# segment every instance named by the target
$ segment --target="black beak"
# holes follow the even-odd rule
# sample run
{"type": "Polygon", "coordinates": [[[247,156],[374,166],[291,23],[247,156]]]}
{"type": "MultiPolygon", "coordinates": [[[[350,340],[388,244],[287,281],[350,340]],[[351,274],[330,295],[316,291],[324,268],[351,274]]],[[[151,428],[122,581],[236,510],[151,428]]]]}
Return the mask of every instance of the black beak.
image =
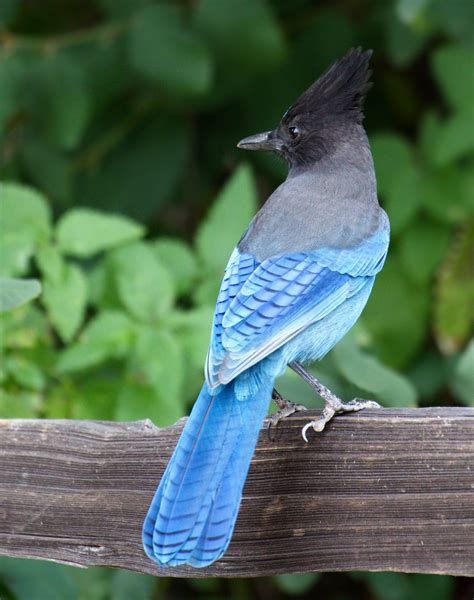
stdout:
{"type": "Polygon", "coordinates": [[[278,151],[282,149],[282,142],[278,137],[274,130],[273,130],[253,135],[242,139],[237,145],[238,148],[250,150],[276,150],[278,151]]]}

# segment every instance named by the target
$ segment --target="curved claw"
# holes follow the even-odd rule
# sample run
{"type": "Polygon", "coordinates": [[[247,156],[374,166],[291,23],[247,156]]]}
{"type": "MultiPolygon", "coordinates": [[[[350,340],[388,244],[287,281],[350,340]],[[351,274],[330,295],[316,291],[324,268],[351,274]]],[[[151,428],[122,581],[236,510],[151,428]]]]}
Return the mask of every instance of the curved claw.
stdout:
{"type": "Polygon", "coordinates": [[[302,432],[302,436],[306,443],[308,443],[308,440],[306,434],[307,431],[310,427],[315,431],[319,433],[323,431],[328,420],[324,418],[322,418],[317,420],[308,422],[302,429],[301,434],[302,432]]]}
{"type": "Polygon", "coordinates": [[[308,443],[306,432],[310,427],[318,433],[323,431],[327,423],[337,414],[348,412],[356,412],[368,408],[381,408],[381,405],[374,401],[356,398],[346,403],[344,403],[337,398],[334,398],[331,403],[327,401],[320,418],[316,420],[308,422],[302,429],[302,438],[308,443]]]}
{"type": "Polygon", "coordinates": [[[306,436],[306,431],[311,427],[312,423],[313,422],[308,422],[302,429],[302,436],[305,442],[308,443],[308,440],[306,436]]]}

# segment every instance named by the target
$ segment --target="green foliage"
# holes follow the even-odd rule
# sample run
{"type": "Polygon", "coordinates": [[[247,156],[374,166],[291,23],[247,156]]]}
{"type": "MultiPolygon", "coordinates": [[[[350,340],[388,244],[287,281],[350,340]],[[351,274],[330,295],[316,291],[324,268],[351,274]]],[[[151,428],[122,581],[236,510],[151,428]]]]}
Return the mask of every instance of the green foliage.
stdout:
{"type": "MultiPolygon", "coordinates": [[[[0,309],[9,309],[0,315],[0,417],[127,419],[151,418],[159,425],[168,425],[186,413],[200,389],[217,289],[230,254],[259,205],[286,174],[282,162],[258,152],[243,156],[234,144],[243,136],[273,127],[292,101],[333,60],[355,44],[374,48],[374,87],[367,98],[366,124],[374,156],[380,200],[390,217],[392,232],[390,252],[367,307],[353,333],[311,370],[342,397],[370,396],[389,406],[473,404],[474,244],[474,83],[472,34],[474,3],[463,0],[389,0],[366,3],[359,15],[354,2],[316,3],[309,0],[197,0],[193,2],[166,2],[159,0],[105,0],[24,2],[4,0],[0,4],[0,309]]],[[[63,566],[0,560],[0,596],[11,599],[66,598],[99,600],[158,597],[167,581],[101,569],[79,571],[63,566]]],[[[218,581],[190,584],[196,597],[259,596],[344,598],[357,582],[363,596],[374,600],[424,598],[443,600],[453,597],[452,579],[375,573],[337,576],[342,587],[331,592],[325,575],[288,575],[256,584],[222,586],[218,581]]],[[[286,372],[276,386],[285,396],[315,407],[318,403],[311,389],[292,372],[286,372]]],[[[190,594],[183,583],[166,591],[170,598],[190,594]]]]}
{"type": "Polygon", "coordinates": [[[207,91],[211,84],[212,66],[210,56],[205,44],[184,24],[184,14],[175,6],[161,4],[147,7],[137,15],[129,35],[129,47],[131,64],[141,74],[157,84],[169,95],[181,97],[200,95],[207,91]]]}
{"type": "Polygon", "coordinates": [[[205,268],[211,270],[222,273],[231,253],[256,210],[256,192],[251,172],[249,166],[242,166],[234,175],[220,194],[217,201],[211,209],[197,232],[196,241],[197,252],[205,268]]]}
{"type": "Polygon", "coordinates": [[[45,275],[42,300],[47,310],[52,324],[63,341],[68,343],[74,337],[82,323],[85,312],[87,296],[86,282],[82,269],[73,264],[64,264],[59,273],[59,277],[55,278],[49,277],[45,275]]]}
{"type": "Polygon", "coordinates": [[[196,26],[206,37],[210,46],[214,51],[218,62],[227,69],[232,69],[234,74],[238,77],[239,72],[254,71],[279,63],[285,51],[282,33],[267,3],[263,0],[240,0],[237,4],[231,0],[199,0],[195,9],[194,17],[196,26]]]}
{"type": "Polygon", "coordinates": [[[444,576],[409,575],[398,573],[363,573],[357,574],[357,578],[363,578],[367,583],[375,598],[382,600],[450,600],[453,596],[453,578],[444,576]]]}
{"type": "Polygon", "coordinates": [[[8,184],[0,184],[0,236],[1,274],[5,276],[23,275],[27,272],[29,260],[38,245],[48,240],[50,235],[50,209],[45,199],[40,193],[18,184],[10,183],[8,184]]]}
{"type": "Polygon", "coordinates": [[[385,406],[415,406],[417,393],[411,383],[401,376],[383,365],[374,357],[366,355],[361,351],[350,337],[346,337],[334,348],[334,358],[336,366],[344,377],[359,388],[368,392],[378,398],[385,406]]]}
{"type": "Polygon", "coordinates": [[[446,353],[450,353],[460,348],[468,340],[474,329],[474,221],[465,225],[439,271],[436,290],[436,299],[434,317],[435,334],[440,348],[446,353]]]}
{"type": "Polygon", "coordinates": [[[454,109],[470,106],[474,103],[474,74],[472,69],[472,65],[474,60],[474,49],[459,44],[440,47],[433,55],[433,65],[434,73],[442,91],[446,98],[454,109]]]}
{"type": "Polygon", "coordinates": [[[296,574],[280,575],[275,577],[275,582],[280,590],[287,593],[290,596],[298,596],[309,592],[320,577],[320,575],[316,573],[306,573],[304,574],[296,574]]]}
{"type": "Polygon", "coordinates": [[[474,407],[474,340],[472,340],[458,361],[455,370],[455,376],[453,380],[453,390],[457,397],[463,402],[474,407]]]}
{"type": "Polygon", "coordinates": [[[66,254],[83,258],[88,257],[107,249],[143,236],[143,228],[130,220],[118,215],[113,215],[85,209],[77,209],[67,213],[58,223],[56,232],[57,242],[61,250],[66,254]]]}
{"type": "Polygon", "coordinates": [[[13,593],[16,600],[28,600],[44,598],[50,600],[77,600],[79,590],[71,574],[63,566],[52,563],[44,563],[37,561],[28,562],[20,560],[7,559],[2,557],[0,561],[0,574],[13,593]]]}
{"type": "Polygon", "coordinates": [[[155,321],[169,310],[173,302],[174,293],[171,276],[164,266],[160,262],[150,246],[142,242],[138,242],[118,248],[110,254],[110,264],[119,299],[124,307],[138,319],[151,322],[155,321]]]}
{"type": "Polygon", "coordinates": [[[41,291],[41,285],[37,280],[31,279],[0,278],[0,312],[6,311],[21,305],[33,299],[39,295],[41,291]]]}

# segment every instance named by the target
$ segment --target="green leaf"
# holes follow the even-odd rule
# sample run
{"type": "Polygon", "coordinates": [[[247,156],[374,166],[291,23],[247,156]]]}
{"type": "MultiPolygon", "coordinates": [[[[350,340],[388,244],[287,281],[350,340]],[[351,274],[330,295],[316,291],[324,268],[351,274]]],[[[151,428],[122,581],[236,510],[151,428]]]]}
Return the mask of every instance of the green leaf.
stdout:
{"type": "Polygon", "coordinates": [[[44,401],[42,408],[41,418],[51,418],[62,419],[71,418],[72,414],[72,409],[78,397],[75,385],[70,381],[63,381],[61,384],[48,387],[47,394],[44,395],[44,401]]]}
{"type": "Polygon", "coordinates": [[[395,6],[396,17],[403,23],[416,27],[418,23],[422,23],[426,17],[426,10],[429,6],[431,0],[397,0],[395,6]]]}
{"type": "Polygon", "coordinates": [[[103,567],[89,567],[85,569],[79,569],[76,567],[67,567],[67,572],[71,574],[74,580],[79,587],[79,591],[77,600],[116,600],[110,597],[109,591],[112,577],[112,569],[107,569],[103,567]]]}
{"type": "Polygon", "coordinates": [[[454,371],[454,378],[451,385],[455,394],[461,401],[470,406],[474,407],[474,339],[472,339],[459,359],[454,371]]]}
{"type": "MultiPolygon", "coordinates": [[[[321,5],[317,11],[311,11],[305,18],[305,27],[298,28],[292,50],[291,60],[287,63],[290,67],[290,75],[296,76],[299,89],[295,89],[293,97],[288,99],[288,103],[282,107],[289,106],[302,91],[306,87],[336,59],[344,53],[344,49],[357,44],[358,33],[354,26],[353,20],[349,18],[348,13],[340,10],[332,3],[325,6],[321,5]],[[318,48],[316,53],[314,50],[314,39],[318,39],[318,48]],[[298,68],[294,69],[294,64],[298,64],[298,68]]],[[[281,87],[283,83],[277,70],[276,75],[280,82],[281,87]]]]}
{"type": "Polygon", "coordinates": [[[429,9],[429,15],[431,19],[442,31],[446,32],[449,36],[464,42],[468,46],[472,45],[472,24],[474,20],[474,6],[472,2],[466,2],[466,0],[451,0],[447,3],[446,0],[430,0],[429,9]]]}
{"type": "Polygon", "coordinates": [[[400,238],[399,245],[399,253],[402,266],[403,265],[405,273],[411,278],[414,283],[421,284],[427,284],[430,280],[436,269],[441,262],[447,250],[451,235],[451,231],[448,227],[425,221],[424,223],[418,222],[404,233],[400,238]]]}
{"type": "Polygon", "coordinates": [[[24,349],[29,349],[39,346],[46,347],[50,346],[51,338],[49,325],[45,316],[44,312],[31,303],[16,310],[4,313],[0,316],[1,330],[0,342],[5,348],[24,349]]]}
{"type": "Polygon", "coordinates": [[[461,348],[469,338],[474,328],[474,262],[471,258],[474,254],[474,220],[465,225],[458,238],[454,242],[452,248],[439,272],[435,293],[434,318],[434,331],[438,345],[444,353],[450,354],[461,348]]]}
{"type": "Polygon", "coordinates": [[[209,344],[214,310],[213,305],[180,312],[174,311],[167,320],[167,324],[171,326],[175,332],[183,347],[186,357],[186,364],[192,367],[196,367],[202,372],[209,344]]]}
{"type": "Polygon", "coordinates": [[[157,84],[168,94],[179,96],[192,96],[201,95],[209,89],[212,75],[212,66],[209,52],[203,43],[184,23],[181,12],[177,6],[161,4],[147,7],[135,19],[129,35],[129,50],[131,63],[138,72],[157,84]]]}
{"type": "Polygon", "coordinates": [[[418,574],[410,574],[410,580],[411,594],[408,600],[451,600],[454,596],[455,585],[456,581],[454,577],[449,576],[418,574]]]}
{"type": "Polygon", "coordinates": [[[35,84],[33,88],[34,92],[29,100],[29,109],[34,116],[37,124],[44,132],[50,142],[65,150],[72,150],[79,144],[92,115],[92,104],[87,85],[85,74],[80,63],[63,50],[52,53],[44,53],[36,66],[33,80],[35,84]]]}
{"type": "Polygon", "coordinates": [[[350,335],[337,344],[333,351],[334,361],[340,372],[345,378],[359,388],[372,394],[383,404],[390,406],[416,406],[417,392],[409,380],[381,363],[374,357],[362,352],[350,335]]]}
{"type": "Polygon", "coordinates": [[[57,282],[61,281],[65,264],[61,255],[56,247],[51,245],[47,245],[39,248],[35,255],[35,261],[44,278],[49,279],[47,280],[57,282]]]}
{"type": "Polygon", "coordinates": [[[213,306],[203,306],[196,309],[171,313],[167,320],[167,324],[172,330],[182,348],[184,359],[186,366],[186,375],[184,383],[184,397],[193,399],[201,387],[203,382],[203,370],[209,344],[214,308],[213,306]]]}
{"type": "Polygon", "coordinates": [[[115,600],[129,600],[132,598],[135,600],[152,600],[156,586],[157,578],[149,575],[122,570],[118,570],[113,572],[111,587],[111,597],[115,600]]]}
{"type": "Polygon", "coordinates": [[[80,208],[68,211],[58,222],[56,232],[56,237],[60,248],[64,253],[84,258],[90,257],[99,252],[137,239],[144,235],[144,230],[142,226],[125,217],[89,209],[80,208]]]}
{"type": "Polygon", "coordinates": [[[152,243],[152,247],[156,254],[160,263],[167,269],[173,280],[175,288],[178,294],[184,294],[190,290],[196,278],[198,271],[197,261],[188,245],[180,239],[162,237],[152,243]]]}
{"type": "Polygon", "coordinates": [[[432,155],[435,164],[443,165],[456,161],[474,150],[474,102],[472,105],[462,108],[438,127],[437,138],[432,149],[432,155]]]}
{"type": "Polygon", "coordinates": [[[394,133],[388,132],[374,134],[370,138],[370,143],[374,159],[376,171],[378,188],[381,193],[390,193],[395,190],[398,182],[400,173],[412,167],[414,162],[413,152],[408,142],[402,137],[394,133]]]}
{"type": "Polygon", "coordinates": [[[410,370],[409,375],[410,379],[415,386],[421,399],[430,401],[435,399],[450,379],[450,370],[448,361],[437,352],[428,351],[420,355],[419,359],[410,370]]]}
{"type": "Polygon", "coordinates": [[[0,574],[2,579],[14,592],[17,600],[78,600],[78,590],[70,571],[63,565],[55,564],[50,562],[0,557],[0,574]]]}
{"type": "Polygon", "coordinates": [[[26,274],[29,266],[29,262],[34,250],[34,241],[20,231],[17,233],[5,234],[0,236],[0,254],[1,258],[0,267],[0,276],[8,277],[19,276],[26,274]]]}
{"type": "Polygon", "coordinates": [[[256,211],[257,203],[255,186],[251,169],[248,165],[242,165],[236,171],[220,193],[204,221],[199,227],[195,241],[199,256],[207,269],[215,273],[222,274],[232,251],[256,211]]]}
{"type": "Polygon", "coordinates": [[[264,69],[280,63],[285,55],[286,49],[282,33],[268,3],[263,0],[240,0],[236,3],[232,0],[199,0],[196,4],[194,11],[194,21],[198,30],[204,33],[212,47],[217,60],[234,74],[240,70],[247,71],[254,71],[264,69]]]}
{"type": "Polygon", "coordinates": [[[181,393],[184,374],[184,365],[181,349],[174,337],[168,332],[143,327],[138,334],[133,348],[131,352],[128,367],[128,382],[119,394],[115,418],[119,420],[131,420],[149,418],[160,426],[168,425],[174,422],[185,413],[181,393]]]}
{"type": "Polygon", "coordinates": [[[21,158],[22,164],[32,182],[46,193],[53,203],[63,206],[70,204],[73,192],[73,174],[71,166],[65,153],[57,149],[50,144],[43,138],[27,138],[21,148],[21,158]]]}
{"type": "Polygon", "coordinates": [[[204,279],[197,284],[192,293],[193,300],[197,306],[204,306],[215,305],[219,290],[223,274],[223,272],[217,272],[208,274],[204,279]]]}
{"type": "Polygon", "coordinates": [[[47,241],[50,235],[50,210],[43,196],[34,190],[22,185],[13,183],[0,183],[0,254],[2,258],[0,269],[0,273],[6,276],[21,275],[27,271],[28,263],[36,244],[47,241]]]}
{"type": "MultiPolygon", "coordinates": [[[[393,64],[399,67],[408,65],[419,55],[427,41],[427,32],[412,27],[397,19],[394,14],[389,14],[386,23],[386,37],[387,53],[393,64]]],[[[416,4],[413,0],[411,4],[416,4]]]]}
{"type": "Polygon", "coordinates": [[[284,593],[291,595],[298,596],[309,593],[320,577],[320,574],[316,573],[301,573],[297,574],[278,575],[274,577],[274,580],[280,590],[284,593]]]}
{"type": "Polygon", "coordinates": [[[1,217],[0,232],[2,236],[14,233],[20,231],[36,242],[43,242],[49,240],[51,215],[49,208],[45,198],[39,193],[32,189],[17,183],[0,183],[0,209],[1,217]]]}
{"type": "Polygon", "coordinates": [[[60,355],[57,365],[58,372],[72,372],[96,366],[108,359],[118,359],[126,356],[130,348],[136,326],[126,314],[116,311],[103,311],[89,322],[81,334],[77,343],[65,349],[60,355]]]}
{"type": "Polygon", "coordinates": [[[454,165],[450,165],[427,174],[420,180],[418,185],[419,193],[422,198],[422,204],[424,209],[434,218],[444,223],[461,223],[474,214],[474,206],[472,202],[471,193],[467,184],[469,180],[462,168],[454,165]]]}
{"type": "Polygon", "coordinates": [[[451,600],[453,597],[453,591],[455,578],[448,576],[393,573],[387,572],[373,573],[362,572],[351,575],[365,581],[368,585],[372,593],[370,597],[379,600],[451,600]]]}
{"type": "Polygon", "coordinates": [[[117,381],[103,380],[94,378],[81,383],[74,390],[70,418],[79,419],[106,420],[113,420],[116,400],[123,386],[123,381],[117,381]]]}
{"type": "Polygon", "coordinates": [[[83,272],[77,265],[65,264],[61,274],[60,279],[49,279],[47,276],[44,282],[44,288],[42,300],[46,308],[51,322],[63,341],[68,343],[74,337],[81,325],[84,317],[87,297],[87,292],[86,281],[83,272]]]}
{"type": "Polygon", "coordinates": [[[99,164],[94,160],[87,172],[80,178],[77,196],[81,204],[103,209],[112,212],[119,212],[129,215],[142,221],[154,217],[160,206],[170,201],[182,179],[185,170],[189,144],[189,134],[187,126],[183,119],[160,109],[158,114],[146,120],[146,124],[136,128],[118,144],[114,144],[105,157],[101,157],[99,164]]]}
{"type": "Polygon", "coordinates": [[[11,392],[7,392],[0,387],[0,418],[38,418],[41,405],[41,398],[38,393],[29,391],[11,392]]]}
{"type": "Polygon", "coordinates": [[[182,413],[182,402],[180,395],[184,372],[184,364],[181,349],[172,334],[167,331],[142,328],[138,334],[130,358],[128,367],[130,375],[138,381],[151,386],[156,392],[159,397],[159,409],[162,416],[159,423],[162,424],[165,413],[173,420],[177,419],[182,413]]]}
{"type": "Polygon", "coordinates": [[[396,235],[413,221],[420,207],[422,199],[419,189],[420,173],[416,167],[411,147],[402,137],[389,133],[381,133],[371,137],[371,145],[374,157],[377,179],[378,192],[385,200],[384,205],[390,218],[392,234],[396,235]]]}
{"type": "Polygon", "coordinates": [[[422,115],[419,132],[418,145],[423,159],[431,164],[436,164],[433,155],[434,148],[437,146],[439,137],[439,132],[442,126],[441,118],[437,112],[433,110],[428,110],[422,115]]]}
{"type": "Polygon", "coordinates": [[[118,248],[112,251],[110,258],[119,295],[123,304],[132,315],[143,321],[155,321],[168,312],[172,305],[174,296],[172,280],[166,269],[160,264],[153,249],[148,245],[142,242],[138,242],[118,248]]]}
{"type": "Polygon", "coordinates": [[[380,359],[391,366],[400,369],[406,366],[419,350],[427,333],[430,295],[427,289],[423,286],[415,285],[407,276],[396,251],[393,247],[389,252],[387,261],[382,271],[377,277],[372,294],[360,319],[371,336],[371,342],[380,359]]]}
{"type": "Polygon", "coordinates": [[[42,390],[46,384],[46,380],[44,375],[40,368],[34,363],[19,355],[10,355],[5,358],[4,365],[6,370],[20,386],[36,391],[42,390]]]}
{"type": "Polygon", "coordinates": [[[369,587],[377,600],[407,600],[410,596],[410,587],[409,580],[405,574],[385,572],[379,573],[361,573],[360,576],[364,578],[369,585],[369,587]]]}
{"type": "Polygon", "coordinates": [[[122,304],[119,296],[115,279],[114,266],[110,256],[106,256],[103,260],[99,261],[88,273],[88,285],[90,293],[90,302],[97,308],[101,310],[118,310],[122,308],[122,304]]]}
{"type": "Polygon", "coordinates": [[[443,93],[453,108],[468,108],[474,104],[474,49],[461,45],[453,44],[436,49],[433,55],[433,68],[434,74],[443,93]]]}
{"type": "Polygon", "coordinates": [[[38,280],[30,279],[24,279],[0,278],[0,312],[2,312],[18,307],[39,296],[41,292],[41,285],[38,280]]]}

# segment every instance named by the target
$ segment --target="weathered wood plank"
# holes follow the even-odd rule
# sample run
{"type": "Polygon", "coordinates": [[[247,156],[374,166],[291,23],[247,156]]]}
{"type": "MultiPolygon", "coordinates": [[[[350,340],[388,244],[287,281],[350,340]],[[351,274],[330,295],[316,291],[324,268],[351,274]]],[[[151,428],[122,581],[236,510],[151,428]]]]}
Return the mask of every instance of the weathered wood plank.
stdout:
{"type": "Polygon", "coordinates": [[[125,423],[76,421],[0,420],[0,555],[32,557],[67,562],[76,565],[106,565],[157,574],[183,576],[248,576],[310,571],[379,570],[474,575],[474,410],[465,408],[433,408],[367,411],[337,417],[323,434],[311,434],[309,445],[301,439],[300,428],[314,412],[297,414],[279,425],[272,442],[263,430],[247,482],[234,537],[225,557],[207,569],[160,569],[147,559],[141,548],[140,530],[147,507],[185,421],[168,428],[158,429],[149,422],[125,423]]]}

